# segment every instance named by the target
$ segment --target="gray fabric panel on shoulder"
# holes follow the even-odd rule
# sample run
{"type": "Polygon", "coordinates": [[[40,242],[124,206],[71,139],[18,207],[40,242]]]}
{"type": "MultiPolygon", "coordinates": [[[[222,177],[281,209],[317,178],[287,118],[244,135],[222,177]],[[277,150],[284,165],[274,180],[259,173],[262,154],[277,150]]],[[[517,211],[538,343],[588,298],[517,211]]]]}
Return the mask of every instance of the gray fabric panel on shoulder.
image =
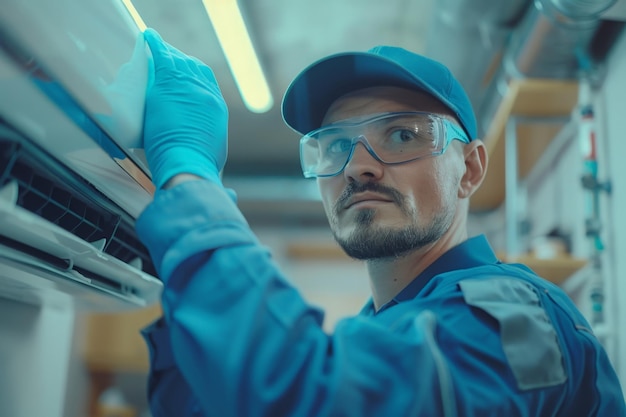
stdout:
{"type": "Polygon", "coordinates": [[[508,277],[495,277],[486,279],[472,279],[458,282],[466,303],[483,311],[499,322],[501,340],[504,352],[520,389],[526,390],[557,385],[566,381],[567,377],[564,369],[562,353],[556,332],[540,300],[535,288],[524,281],[508,277]]]}

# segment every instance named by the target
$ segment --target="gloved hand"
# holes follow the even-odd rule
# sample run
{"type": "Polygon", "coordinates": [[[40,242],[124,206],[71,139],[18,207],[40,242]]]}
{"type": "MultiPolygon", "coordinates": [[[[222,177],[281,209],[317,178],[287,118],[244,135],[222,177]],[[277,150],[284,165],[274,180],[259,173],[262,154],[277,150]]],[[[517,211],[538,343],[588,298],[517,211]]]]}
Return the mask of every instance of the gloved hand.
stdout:
{"type": "Polygon", "coordinates": [[[154,79],[152,85],[148,86],[144,124],[144,145],[147,161],[152,174],[152,180],[157,188],[162,188],[165,183],[175,175],[183,173],[193,174],[221,184],[219,173],[226,161],[227,153],[227,138],[228,110],[211,69],[196,58],[190,57],[163,41],[157,32],[148,28],[144,33],[144,37],[152,53],[154,66],[154,79]]]}

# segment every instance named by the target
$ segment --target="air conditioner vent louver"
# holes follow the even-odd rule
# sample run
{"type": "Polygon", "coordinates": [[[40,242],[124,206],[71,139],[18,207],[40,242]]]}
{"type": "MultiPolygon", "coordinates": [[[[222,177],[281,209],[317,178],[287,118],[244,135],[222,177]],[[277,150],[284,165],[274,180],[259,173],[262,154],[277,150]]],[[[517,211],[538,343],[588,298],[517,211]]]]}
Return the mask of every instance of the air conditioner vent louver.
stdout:
{"type": "Polygon", "coordinates": [[[8,131],[2,127],[0,134],[0,188],[11,181],[17,182],[19,191],[17,205],[35,214],[88,242],[95,242],[105,238],[104,252],[126,263],[136,262],[140,258],[142,270],[146,273],[156,277],[156,272],[146,249],[135,236],[132,224],[120,215],[115,214],[102,208],[112,204],[83,179],[69,176],[66,171],[54,166],[54,162],[50,157],[41,158],[41,151],[21,141],[15,139],[12,131],[7,135],[1,135],[8,131]],[[93,191],[93,195],[86,195],[85,189],[93,191]],[[81,187],[72,187],[80,183],[81,187]]]}

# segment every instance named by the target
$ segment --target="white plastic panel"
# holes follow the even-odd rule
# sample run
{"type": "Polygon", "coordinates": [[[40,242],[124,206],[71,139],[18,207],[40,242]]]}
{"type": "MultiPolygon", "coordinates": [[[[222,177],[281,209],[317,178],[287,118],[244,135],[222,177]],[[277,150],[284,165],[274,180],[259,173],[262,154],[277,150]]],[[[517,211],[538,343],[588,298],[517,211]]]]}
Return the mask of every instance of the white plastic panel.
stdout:
{"type": "Polygon", "coordinates": [[[146,48],[138,29],[119,0],[27,0],[3,0],[0,23],[5,41],[11,42],[19,51],[19,60],[23,68],[33,75],[33,80],[45,89],[52,83],[57,83],[122,146],[139,145],[142,128],[143,105],[147,80],[146,48]],[[52,79],[40,75],[39,70],[52,79]]]}
{"type": "MultiPolygon", "coordinates": [[[[106,291],[114,295],[121,295],[129,300],[134,299],[137,304],[147,305],[157,301],[162,288],[162,283],[157,279],[130,265],[125,263],[101,251],[101,242],[88,243],[63,229],[16,205],[17,195],[17,184],[9,183],[0,192],[0,233],[4,236],[29,247],[34,248],[55,258],[68,261],[67,268],[56,272],[70,277],[74,281],[79,282],[87,286],[99,287],[98,283],[80,273],[75,269],[81,269],[105,278],[121,286],[124,290],[118,291],[106,291]]],[[[49,268],[47,265],[39,268],[49,268]]]]}

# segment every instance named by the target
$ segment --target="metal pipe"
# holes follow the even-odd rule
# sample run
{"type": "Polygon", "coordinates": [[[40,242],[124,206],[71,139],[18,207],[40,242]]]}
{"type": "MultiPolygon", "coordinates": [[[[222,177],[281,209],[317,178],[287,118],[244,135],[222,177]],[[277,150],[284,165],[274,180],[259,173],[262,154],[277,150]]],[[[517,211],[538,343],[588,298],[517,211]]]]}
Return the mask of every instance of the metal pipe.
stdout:
{"type": "Polygon", "coordinates": [[[506,195],[505,200],[506,246],[507,256],[514,258],[520,254],[519,235],[519,227],[518,208],[517,204],[518,198],[518,170],[517,147],[517,126],[516,119],[513,117],[508,120],[505,130],[505,185],[506,195]]]}
{"type": "Polygon", "coordinates": [[[518,78],[522,77],[572,79],[578,78],[580,70],[580,57],[586,55],[588,47],[599,24],[600,14],[615,4],[616,0],[598,0],[591,2],[587,0],[535,0],[533,5],[512,36],[505,55],[504,64],[508,76],[518,78]]]}

